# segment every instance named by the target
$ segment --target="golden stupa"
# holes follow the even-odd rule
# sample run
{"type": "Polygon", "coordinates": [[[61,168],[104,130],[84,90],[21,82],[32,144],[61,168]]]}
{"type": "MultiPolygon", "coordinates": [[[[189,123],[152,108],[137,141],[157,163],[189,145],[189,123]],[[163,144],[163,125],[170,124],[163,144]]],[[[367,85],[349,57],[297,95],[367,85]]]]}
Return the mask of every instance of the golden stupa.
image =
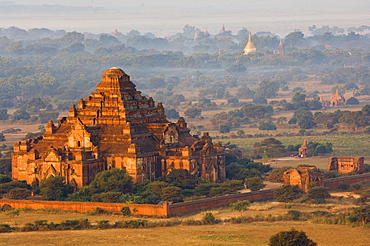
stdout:
{"type": "Polygon", "coordinates": [[[252,42],[251,37],[251,33],[249,33],[248,37],[248,41],[244,49],[244,54],[247,55],[252,53],[256,53],[256,49],[253,43],[252,42]]]}

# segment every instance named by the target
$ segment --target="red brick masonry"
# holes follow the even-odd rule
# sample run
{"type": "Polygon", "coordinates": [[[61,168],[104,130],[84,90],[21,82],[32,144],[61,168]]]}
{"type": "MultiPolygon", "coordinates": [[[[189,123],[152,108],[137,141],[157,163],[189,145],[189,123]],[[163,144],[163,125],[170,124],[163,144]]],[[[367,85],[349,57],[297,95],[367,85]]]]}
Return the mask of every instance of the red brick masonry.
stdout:
{"type": "MultiPolygon", "coordinates": [[[[78,202],[54,201],[43,201],[21,200],[0,199],[0,206],[7,204],[14,208],[24,208],[26,207],[34,209],[48,209],[52,208],[54,209],[74,211],[82,212],[93,211],[98,207],[107,211],[112,212],[119,213],[123,207],[129,207],[132,213],[132,214],[153,216],[168,217],[183,213],[205,209],[213,208],[243,200],[264,200],[273,198],[273,190],[262,190],[253,192],[237,194],[219,197],[198,200],[172,204],[165,203],[162,205],[136,204],[108,203],[78,202]]],[[[325,180],[324,183],[324,187],[334,188],[343,183],[351,184],[370,180],[370,174],[363,174],[361,175],[356,175],[333,179],[325,180]]]]}

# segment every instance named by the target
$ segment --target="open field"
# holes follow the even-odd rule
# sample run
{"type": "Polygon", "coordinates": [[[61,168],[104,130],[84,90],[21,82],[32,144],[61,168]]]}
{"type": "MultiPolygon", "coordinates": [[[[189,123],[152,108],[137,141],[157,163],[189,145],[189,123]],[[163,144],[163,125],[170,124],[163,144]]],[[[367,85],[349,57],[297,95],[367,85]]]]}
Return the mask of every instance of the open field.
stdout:
{"type": "Polygon", "coordinates": [[[255,246],[268,244],[269,237],[283,230],[289,230],[292,228],[305,231],[307,235],[321,246],[338,246],[342,245],[349,246],[366,246],[370,240],[370,233],[369,229],[357,227],[353,228],[341,225],[333,225],[313,224],[306,222],[275,222],[271,223],[259,222],[248,224],[225,224],[206,226],[186,226],[164,227],[145,229],[122,229],[100,230],[64,231],[31,232],[7,233],[1,235],[0,245],[37,245],[41,246],[52,245],[136,245],[205,245],[248,245],[255,246]]]}
{"type": "MultiPolygon", "coordinates": [[[[345,225],[317,224],[304,221],[279,221],[277,222],[256,222],[240,224],[225,223],[214,225],[190,226],[178,225],[180,226],[146,228],[140,229],[120,229],[61,231],[17,232],[0,234],[1,238],[0,245],[109,245],[226,245],[267,245],[269,237],[283,230],[295,229],[305,231],[308,236],[320,245],[331,246],[349,245],[354,246],[367,246],[370,239],[370,229],[362,227],[352,227],[345,225]]],[[[107,220],[111,223],[124,220],[137,219],[136,217],[124,217],[120,215],[92,215],[76,213],[51,213],[40,211],[32,211],[28,212],[21,212],[20,216],[12,218],[0,212],[0,224],[7,223],[13,225],[21,226],[27,223],[32,223],[36,220],[46,220],[57,223],[63,220],[69,220],[87,218],[93,223],[103,220],[107,220]]],[[[343,205],[333,204],[292,204],[290,208],[284,208],[283,204],[275,202],[257,203],[252,203],[248,211],[244,212],[243,216],[251,216],[286,215],[288,210],[296,210],[307,213],[319,210],[335,213],[339,211],[349,211],[353,205],[348,199],[343,199],[343,205]]],[[[217,219],[227,219],[240,216],[240,212],[232,211],[226,207],[210,210],[217,219]]],[[[205,212],[190,213],[185,216],[166,219],[154,218],[143,218],[150,221],[185,220],[192,219],[201,220],[205,212]]]]}
{"type": "MultiPolygon", "coordinates": [[[[363,156],[366,158],[370,157],[370,139],[368,135],[362,134],[356,134],[352,135],[346,134],[341,134],[339,135],[310,136],[279,137],[276,137],[276,139],[280,140],[285,146],[304,143],[303,142],[305,138],[308,141],[323,143],[329,142],[333,144],[333,150],[334,152],[330,155],[337,156],[363,156]]],[[[264,138],[236,138],[234,139],[225,139],[221,141],[225,142],[229,142],[232,144],[237,144],[241,148],[245,149],[249,154],[253,149],[253,145],[257,142],[261,142],[264,138]]]]}

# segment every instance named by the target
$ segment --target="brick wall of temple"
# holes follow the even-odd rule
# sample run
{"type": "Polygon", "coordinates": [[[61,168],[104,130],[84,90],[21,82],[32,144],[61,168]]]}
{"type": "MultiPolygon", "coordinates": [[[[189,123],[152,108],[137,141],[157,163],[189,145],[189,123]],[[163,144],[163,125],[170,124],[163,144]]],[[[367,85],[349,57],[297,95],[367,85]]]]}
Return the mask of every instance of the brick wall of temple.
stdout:
{"type": "Polygon", "coordinates": [[[0,207],[6,204],[10,205],[13,208],[20,208],[43,209],[53,209],[73,211],[81,212],[94,211],[98,207],[104,210],[115,213],[120,213],[123,206],[124,207],[129,207],[132,214],[154,216],[167,217],[168,211],[168,206],[167,202],[162,205],[140,204],[133,204],[111,203],[83,202],[77,202],[55,201],[44,201],[24,200],[20,200],[0,199],[0,207]]]}
{"type": "MultiPolygon", "coordinates": [[[[93,211],[98,207],[107,211],[116,213],[120,213],[121,209],[126,206],[130,208],[132,214],[154,216],[167,217],[203,209],[208,209],[218,207],[243,200],[248,200],[250,201],[272,199],[273,197],[273,190],[262,190],[248,193],[242,193],[220,197],[210,198],[193,201],[171,204],[164,203],[163,205],[137,204],[105,203],[81,202],[49,201],[16,200],[0,199],[0,206],[7,204],[14,208],[24,208],[26,207],[34,209],[48,209],[52,208],[54,209],[74,211],[82,212],[93,211]]],[[[324,186],[330,188],[336,188],[339,184],[344,183],[352,184],[370,180],[370,173],[366,174],[356,175],[326,180],[324,182],[324,186]]]]}
{"type": "Polygon", "coordinates": [[[343,177],[332,179],[324,180],[324,187],[333,188],[334,188],[338,187],[341,183],[345,183],[352,184],[370,180],[370,173],[366,173],[368,174],[355,175],[343,177]]]}
{"type": "Polygon", "coordinates": [[[238,201],[247,200],[251,201],[256,200],[262,200],[269,199],[273,198],[273,190],[261,190],[263,191],[258,191],[246,193],[242,193],[231,195],[219,197],[204,199],[186,202],[178,203],[173,204],[169,205],[169,216],[198,210],[219,207],[223,205],[227,205],[231,203],[234,203],[238,201]]]}

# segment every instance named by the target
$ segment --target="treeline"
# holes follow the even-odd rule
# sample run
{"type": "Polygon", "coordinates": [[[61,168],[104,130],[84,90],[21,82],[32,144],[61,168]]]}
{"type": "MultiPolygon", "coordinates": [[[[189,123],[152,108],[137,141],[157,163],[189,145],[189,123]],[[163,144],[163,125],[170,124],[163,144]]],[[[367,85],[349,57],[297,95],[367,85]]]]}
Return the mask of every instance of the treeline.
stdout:
{"type": "MultiPolygon", "coordinates": [[[[226,176],[229,180],[220,184],[214,183],[210,183],[192,176],[186,169],[173,170],[165,179],[161,178],[155,181],[151,182],[147,180],[138,182],[133,184],[131,176],[124,170],[115,169],[103,171],[97,175],[90,185],[81,188],[78,192],[74,192],[74,187],[66,184],[63,177],[52,177],[42,180],[38,189],[32,191],[42,195],[43,199],[48,200],[60,200],[81,201],[104,202],[133,203],[144,204],[156,204],[160,201],[168,201],[177,202],[205,197],[210,197],[236,193],[236,192],[244,187],[254,190],[258,190],[263,188],[263,176],[272,169],[270,166],[254,162],[249,159],[242,159],[238,160],[235,156],[229,155],[226,162],[226,176]]],[[[7,198],[16,199],[23,199],[30,195],[32,190],[31,186],[22,181],[12,181],[8,176],[0,174],[0,194],[7,198]]]]}
{"type": "MultiPolygon", "coordinates": [[[[33,97],[49,97],[58,100],[75,100],[88,94],[97,83],[103,71],[114,65],[122,68],[131,75],[139,89],[161,89],[157,96],[159,100],[173,96],[169,95],[176,87],[203,89],[199,97],[206,96],[216,98],[254,98],[258,101],[262,97],[258,91],[251,91],[248,86],[257,84],[262,81],[271,81],[281,88],[291,81],[308,79],[307,73],[316,74],[326,84],[336,80],[334,70],[344,66],[367,67],[370,61],[369,40],[367,36],[352,33],[333,36],[325,34],[306,38],[301,32],[292,32],[283,39],[287,50],[285,56],[274,55],[280,38],[270,33],[258,33],[253,36],[253,41],[259,52],[255,54],[243,55],[243,50],[249,30],[244,29],[233,35],[227,31],[221,34],[212,35],[190,26],[185,26],[182,32],[167,39],[159,38],[149,33],[143,35],[134,30],[126,34],[121,33],[96,35],[87,33],[69,32],[55,32],[45,29],[31,29],[27,31],[15,27],[0,30],[0,55],[0,107],[10,107],[18,103],[23,104],[33,97]],[[229,95],[227,88],[238,87],[238,95],[229,95]],[[255,68],[263,67],[263,73],[255,68]],[[324,47],[329,42],[332,47],[324,47]],[[166,76],[161,75],[165,70],[166,76]],[[197,32],[197,38],[193,38],[197,32]]],[[[346,76],[350,71],[343,71],[344,83],[353,83],[353,78],[346,76]]],[[[363,74],[354,77],[364,82],[367,77],[363,74]]],[[[169,105],[178,99],[173,98],[165,101],[169,105]]],[[[274,97],[274,94],[262,98],[274,97]]]]}

